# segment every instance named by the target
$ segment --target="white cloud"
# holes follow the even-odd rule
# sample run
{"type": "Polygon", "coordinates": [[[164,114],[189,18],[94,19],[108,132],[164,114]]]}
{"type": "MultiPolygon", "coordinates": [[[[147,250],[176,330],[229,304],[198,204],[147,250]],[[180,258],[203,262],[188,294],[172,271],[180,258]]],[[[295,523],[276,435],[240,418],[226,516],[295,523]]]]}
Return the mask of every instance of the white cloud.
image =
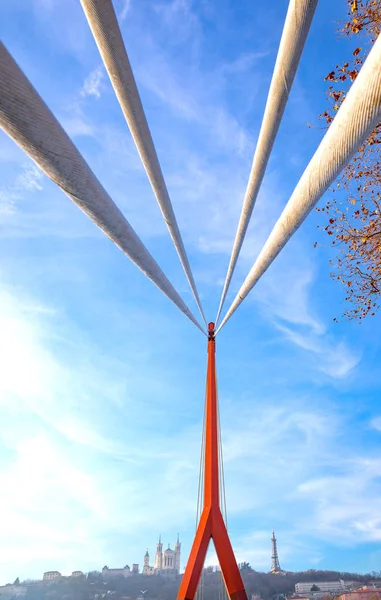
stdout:
{"type": "Polygon", "coordinates": [[[160,56],[155,53],[149,65],[145,65],[138,73],[139,80],[145,88],[155,94],[158,98],[169,106],[180,116],[196,123],[206,132],[206,136],[224,150],[234,149],[240,156],[247,155],[253,148],[253,143],[248,133],[242,125],[238,122],[237,118],[230,114],[224,106],[216,104],[212,99],[196,97],[199,90],[185,81],[181,81],[160,56]]]}
{"type": "Polygon", "coordinates": [[[312,333],[318,336],[325,334],[325,325],[313,314],[310,301],[314,279],[313,272],[307,260],[302,260],[298,259],[297,263],[287,265],[283,264],[281,268],[277,268],[275,273],[270,271],[265,274],[258,289],[254,291],[255,298],[263,307],[265,312],[267,309],[272,319],[282,322],[286,322],[294,326],[305,326],[309,328],[312,333]],[[288,293],[284,293],[286,289],[288,293]]]}
{"type": "Polygon", "coordinates": [[[269,52],[265,51],[258,52],[250,52],[241,54],[238,58],[230,62],[224,62],[220,68],[221,75],[230,77],[231,75],[235,75],[243,73],[253,68],[256,62],[259,61],[269,55],[269,52]]]}
{"type": "MultiPolygon", "coordinates": [[[[1,418],[0,441],[2,464],[2,489],[0,508],[7,517],[0,525],[0,539],[7,540],[5,546],[0,543],[0,556],[7,555],[7,563],[12,560],[24,576],[39,576],[37,569],[56,568],[56,563],[69,566],[75,553],[86,556],[90,563],[100,557],[102,545],[100,540],[94,545],[95,526],[109,521],[108,510],[110,502],[102,491],[102,476],[95,477],[84,457],[78,458],[67,441],[91,446],[103,451],[102,438],[94,433],[95,441],[86,439],[86,423],[82,428],[75,409],[77,401],[85,403],[84,394],[74,399],[70,399],[70,392],[79,393],[71,388],[69,374],[48,348],[56,335],[50,327],[58,316],[56,310],[24,297],[22,302],[20,290],[11,292],[2,288],[0,296],[0,361],[2,365],[2,375],[0,385],[0,410],[1,418]],[[65,429],[69,423],[65,415],[73,413],[71,428],[65,429]],[[61,437],[56,432],[67,434],[61,437]]],[[[0,571],[1,578],[5,572],[3,567],[0,571]]]]}
{"type": "Polygon", "coordinates": [[[180,84],[172,70],[163,56],[159,53],[153,53],[150,63],[137,68],[137,76],[139,83],[155,95],[183,117],[195,121],[199,121],[202,119],[197,102],[193,96],[184,88],[180,84]]]}
{"type": "Polygon", "coordinates": [[[171,0],[170,2],[160,3],[156,3],[154,6],[154,10],[161,15],[160,16],[164,23],[171,31],[175,38],[182,38],[184,41],[192,36],[191,43],[197,43],[197,39],[200,32],[200,26],[199,19],[196,13],[193,9],[192,0],[171,0]]]}
{"type": "MultiPolygon", "coordinates": [[[[73,555],[84,556],[90,561],[99,559],[103,543],[99,540],[95,547],[92,528],[103,521],[107,510],[100,485],[100,480],[90,474],[69,454],[44,433],[33,434],[31,425],[29,435],[26,429],[22,437],[17,432],[17,427],[12,430],[14,438],[7,451],[13,455],[6,468],[2,467],[2,493],[0,501],[0,510],[8,516],[0,523],[0,535],[5,544],[0,544],[0,561],[3,565],[13,563],[21,577],[27,576],[41,577],[42,571],[60,565],[64,568],[73,564],[73,555]]],[[[5,569],[2,565],[0,576],[4,579],[5,569]]],[[[4,439],[1,435],[2,446],[4,450],[4,439]]]]}
{"type": "Polygon", "coordinates": [[[380,431],[381,433],[381,417],[376,417],[371,421],[370,426],[378,431],[380,431]]]}
{"type": "Polygon", "coordinates": [[[258,406],[253,403],[253,399],[247,398],[245,403],[235,407],[232,403],[222,409],[224,461],[227,478],[230,483],[228,502],[229,515],[237,515],[242,511],[256,510],[272,511],[278,495],[281,491],[284,503],[299,481],[311,471],[330,460],[330,450],[339,422],[333,411],[327,407],[322,399],[323,409],[317,409],[311,397],[309,407],[305,407],[305,399],[293,400],[284,397],[279,407],[274,396],[262,399],[258,406]],[[259,486],[258,482],[267,482],[259,486]]]}
{"type": "MultiPolygon", "coordinates": [[[[218,67],[215,72],[206,74],[199,68],[184,69],[184,65],[176,69],[176,61],[157,44],[154,38],[145,38],[145,50],[149,56],[149,60],[143,60],[134,67],[139,85],[143,86],[174,111],[177,116],[194,123],[203,131],[203,136],[208,140],[210,144],[229,152],[236,152],[241,157],[251,155],[253,148],[253,142],[250,134],[237,118],[215,92],[225,85],[225,74],[222,68],[218,67]]],[[[192,43],[196,43],[200,36],[193,31],[198,21],[192,17],[192,13],[189,2],[175,2],[165,7],[165,12],[177,35],[181,35],[182,44],[184,35],[178,33],[185,28],[191,38],[192,43]],[[184,19],[184,12],[188,16],[184,19]]]]}
{"type": "Polygon", "coordinates": [[[98,99],[101,97],[101,87],[104,74],[103,66],[99,66],[91,72],[85,80],[82,88],[79,94],[83,97],[92,96],[98,99]]]}
{"type": "MultiPolygon", "coordinates": [[[[106,430],[110,411],[116,413],[119,395],[124,392],[123,381],[115,381],[99,366],[96,349],[83,343],[66,323],[64,338],[57,323],[64,317],[59,312],[21,295],[21,289],[11,291],[2,289],[0,296],[0,360],[2,367],[0,386],[0,409],[1,421],[0,436],[1,460],[8,456],[8,460],[2,464],[2,491],[0,509],[8,518],[0,524],[0,557],[5,553],[14,560],[24,576],[30,576],[30,570],[41,564],[41,569],[57,568],[58,561],[63,570],[77,567],[72,562],[83,560],[84,566],[100,568],[107,554],[102,540],[111,532],[124,531],[136,532],[146,522],[151,496],[144,497],[145,482],[140,486],[140,468],[142,461],[156,458],[166,470],[174,469],[176,462],[169,460],[168,465],[163,463],[161,453],[149,446],[147,458],[134,441],[118,440],[114,430],[106,430]],[[66,350],[62,353],[66,338],[72,338],[69,364],[66,350]],[[121,460],[125,466],[121,472],[118,466],[121,460]],[[138,467],[136,473],[132,468],[136,463],[138,467]],[[24,550],[16,555],[20,546],[24,550]]],[[[163,522],[171,522],[174,512],[170,504],[163,513],[163,522]]],[[[178,504],[178,514],[186,506],[187,502],[178,504]]],[[[183,459],[180,471],[189,468],[183,459]]],[[[167,455],[178,460],[177,452],[167,455]]],[[[173,485],[169,476],[164,485],[173,485]]],[[[120,411],[124,412],[126,406],[120,405],[120,411]]],[[[0,568],[0,578],[6,572],[0,568]]],[[[108,360],[107,371],[112,366],[108,360]]]]}
{"type": "MultiPolygon", "coordinates": [[[[20,289],[17,296],[12,292],[2,289],[0,293],[0,328],[2,333],[0,341],[0,361],[4,369],[0,384],[0,406],[10,409],[16,397],[19,406],[33,413],[54,429],[63,434],[70,440],[107,453],[122,452],[118,445],[106,440],[81,418],[81,409],[90,408],[94,402],[88,395],[91,387],[103,389],[106,384],[108,388],[107,399],[112,403],[123,390],[123,383],[106,383],[93,367],[82,360],[82,365],[76,363],[81,375],[75,382],[70,381],[70,372],[74,365],[70,360],[68,364],[57,358],[49,349],[49,345],[54,343],[56,335],[50,324],[52,319],[59,320],[63,317],[50,308],[46,308],[28,298],[20,299],[20,289]],[[23,375],[19,377],[20,370],[23,375]]],[[[63,338],[60,345],[63,350],[67,344],[71,345],[69,338],[63,338]]],[[[92,351],[94,360],[97,353],[95,347],[92,351]]],[[[78,359],[81,355],[80,347],[77,346],[78,359]]]]}
{"type": "Polygon", "coordinates": [[[86,117],[81,118],[80,116],[75,117],[70,117],[64,116],[61,121],[62,125],[67,133],[70,137],[85,136],[94,136],[94,127],[84,118],[86,117]]]}
{"type": "Polygon", "coordinates": [[[122,6],[119,14],[119,18],[122,23],[127,17],[127,16],[131,9],[132,0],[123,0],[122,6]]]}
{"type": "Polygon", "coordinates": [[[339,544],[347,544],[357,542],[381,541],[381,506],[380,491],[381,461],[377,458],[359,457],[343,460],[340,475],[315,478],[311,478],[298,486],[297,494],[306,501],[310,501],[314,506],[309,524],[300,522],[300,526],[305,526],[315,537],[323,539],[336,539],[339,544]]]}
{"type": "Polygon", "coordinates": [[[263,405],[256,409],[252,401],[240,406],[231,406],[225,418],[223,433],[226,478],[229,483],[228,494],[228,512],[231,520],[245,514],[245,528],[249,533],[236,537],[236,549],[240,559],[250,560],[255,568],[264,567],[269,560],[269,531],[257,532],[256,519],[274,524],[280,523],[282,531],[282,556],[291,560],[298,554],[305,560],[319,562],[321,555],[320,543],[351,544],[381,540],[381,508],[380,491],[381,459],[370,457],[357,448],[351,436],[350,425],[322,399],[309,397],[298,402],[282,398],[281,406],[277,407],[275,401],[263,398],[263,405]],[[322,472],[334,474],[320,476],[322,472]],[[286,521],[281,515],[287,515],[286,521]]]}
{"type": "Polygon", "coordinates": [[[33,163],[25,166],[23,173],[21,173],[17,179],[17,185],[23,189],[35,191],[40,191],[44,188],[41,184],[43,177],[43,172],[33,163]]]}
{"type": "Polygon", "coordinates": [[[277,328],[285,334],[292,343],[309,352],[315,355],[316,359],[316,368],[328,375],[334,378],[344,378],[357,366],[361,358],[361,352],[353,350],[341,341],[335,341],[330,335],[320,336],[311,332],[301,333],[276,323],[277,328]]]}
{"type": "Polygon", "coordinates": [[[0,218],[2,215],[6,217],[13,214],[18,210],[20,202],[25,198],[26,193],[31,192],[42,191],[43,187],[42,182],[44,177],[43,173],[35,164],[30,161],[22,165],[20,173],[9,183],[0,190],[0,218]]]}

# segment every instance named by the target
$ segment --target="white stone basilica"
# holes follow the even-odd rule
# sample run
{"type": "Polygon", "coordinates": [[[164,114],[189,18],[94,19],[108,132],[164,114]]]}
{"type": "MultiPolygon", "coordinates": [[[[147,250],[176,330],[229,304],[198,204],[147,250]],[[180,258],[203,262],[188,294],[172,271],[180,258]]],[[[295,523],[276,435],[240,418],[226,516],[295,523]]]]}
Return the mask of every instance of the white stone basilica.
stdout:
{"type": "Polygon", "coordinates": [[[154,566],[150,566],[150,558],[148,548],[144,557],[144,564],[142,574],[145,575],[160,575],[166,577],[176,577],[180,572],[180,561],[181,545],[178,535],[174,550],[171,549],[169,544],[167,549],[163,552],[163,545],[161,541],[161,535],[160,537],[157,546],[154,566]]]}

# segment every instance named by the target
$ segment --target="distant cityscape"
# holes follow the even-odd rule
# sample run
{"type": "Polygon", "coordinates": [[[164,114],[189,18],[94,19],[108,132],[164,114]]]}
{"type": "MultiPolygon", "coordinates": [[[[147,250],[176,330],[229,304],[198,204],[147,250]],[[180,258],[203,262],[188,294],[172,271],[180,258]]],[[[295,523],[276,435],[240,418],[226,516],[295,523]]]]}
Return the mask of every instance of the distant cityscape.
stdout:
{"type": "MultiPolygon", "coordinates": [[[[156,549],[154,566],[150,566],[150,556],[148,547],[144,555],[143,568],[141,574],[145,576],[153,576],[155,575],[175,579],[180,573],[181,545],[178,533],[176,543],[173,550],[168,543],[168,547],[164,552],[160,534],[156,549]]],[[[102,568],[101,573],[104,579],[125,577],[124,578],[140,574],[139,563],[132,563],[132,568],[127,564],[123,567],[109,567],[106,565],[102,568]]],[[[44,572],[41,582],[56,582],[65,578],[59,570],[44,572]]],[[[72,572],[70,576],[65,576],[74,579],[85,577],[85,573],[81,570],[77,570],[72,572]]],[[[9,586],[0,586],[0,597],[5,588],[9,588],[9,586]]],[[[16,595],[24,595],[21,588],[16,595]]],[[[39,582],[33,581],[34,584],[39,582]]]]}
{"type": "MultiPolygon", "coordinates": [[[[40,591],[57,584],[95,587],[85,596],[94,600],[103,600],[120,592],[113,600],[148,600],[146,594],[148,590],[141,590],[133,595],[121,595],[121,588],[139,576],[151,578],[157,576],[175,585],[180,576],[181,542],[178,535],[173,550],[170,545],[164,550],[160,534],[156,547],[154,565],[150,565],[150,556],[148,547],[144,555],[142,571],[140,572],[139,563],[132,563],[132,568],[127,564],[123,567],[110,567],[106,565],[99,571],[93,571],[87,574],[80,570],[75,570],[67,577],[57,570],[43,572],[42,580],[27,580],[20,583],[19,577],[13,584],[0,585],[0,600],[12,600],[18,598],[40,598],[40,591]]],[[[271,600],[381,600],[381,580],[364,581],[343,579],[324,581],[320,575],[328,572],[307,571],[304,575],[309,574],[320,573],[316,580],[302,581],[295,583],[293,591],[270,594],[271,600]]],[[[281,587],[290,589],[289,585],[279,585],[290,578],[295,581],[295,575],[303,575],[303,573],[295,574],[281,568],[278,554],[277,541],[273,529],[271,540],[271,568],[267,574],[274,583],[274,589],[281,587]]],[[[239,564],[247,588],[251,576],[266,576],[266,574],[254,571],[248,563],[239,564]]],[[[209,575],[218,576],[219,567],[208,567],[204,569],[203,587],[209,575]]],[[[248,593],[249,600],[267,600],[268,594],[264,597],[259,593],[248,593]]],[[[57,592],[45,592],[44,597],[56,596],[57,592]]],[[[144,586],[136,582],[134,590],[144,586]]],[[[147,579],[144,587],[149,587],[147,579]]],[[[63,598],[70,598],[67,593],[63,598]]],[[[357,578],[364,579],[361,575],[357,578]]]]}
{"type": "MultiPolygon", "coordinates": [[[[106,565],[102,568],[101,573],[102,577],[105,581],[111,579],[125,578],[138,575],[151,576],[160,576],[169,579],[176,579],[180,573],[181,547],[179,533],[173,550],[169,545],[164,551],[160,534],[156,547],[155,557],[153,566],[150,565],[150,556],[148,547],[144,555],[142,572],[140,574],[139,563],[132,563],[132,568],[127,564],[123,567],[110,567],[106,565]]],[[[22,597],[26,595],[28,587],[34,586],[41,584],[56,583],[65,579],[79,580],[85,578],[85,573],[80,570],[75,570],[68,576],[64,576],[59,570],[53,570],[44,572],[41,580],[26,581],[21,584],[18,580],[13,584],[8,584],[4,586],[0,586],[0,597],[3,599],[22,597]]]]}

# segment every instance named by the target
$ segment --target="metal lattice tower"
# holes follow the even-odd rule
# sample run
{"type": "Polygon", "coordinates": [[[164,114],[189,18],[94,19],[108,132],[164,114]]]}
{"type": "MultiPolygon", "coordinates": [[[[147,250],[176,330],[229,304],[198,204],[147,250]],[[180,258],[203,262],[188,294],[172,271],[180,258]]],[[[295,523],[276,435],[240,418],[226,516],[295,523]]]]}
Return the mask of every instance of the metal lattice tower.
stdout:
{"type": "Polygon", "coordinates": [[[274,529],[273,529],[271,541],[272,543],[272,554],[271,558],[272,560],[271,573],[276,573],[281,572],[277,549],[277,544],[274,529]]]}

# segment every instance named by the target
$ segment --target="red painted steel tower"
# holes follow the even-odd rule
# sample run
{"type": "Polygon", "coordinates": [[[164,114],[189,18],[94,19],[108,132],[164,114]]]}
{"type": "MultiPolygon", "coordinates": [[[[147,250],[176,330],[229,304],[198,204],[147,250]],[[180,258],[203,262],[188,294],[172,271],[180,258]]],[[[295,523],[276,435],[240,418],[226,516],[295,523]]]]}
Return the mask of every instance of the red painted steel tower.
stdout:
{"type": "Polygon", "coordinates": [[[220,507],[219,480],[219,445],[215,350],[215,328],[214,323],[209,323],[207,380],[206,389],[205,457],[204,464],[204,504],[192,548],[178,594],[178,600],[193,600],[196,593],[198,584],[202,571],[210,539],[213,539],[221,570],[227,591],[231,600],[248,600],[239,570],[234,555],[220,507]]]}

